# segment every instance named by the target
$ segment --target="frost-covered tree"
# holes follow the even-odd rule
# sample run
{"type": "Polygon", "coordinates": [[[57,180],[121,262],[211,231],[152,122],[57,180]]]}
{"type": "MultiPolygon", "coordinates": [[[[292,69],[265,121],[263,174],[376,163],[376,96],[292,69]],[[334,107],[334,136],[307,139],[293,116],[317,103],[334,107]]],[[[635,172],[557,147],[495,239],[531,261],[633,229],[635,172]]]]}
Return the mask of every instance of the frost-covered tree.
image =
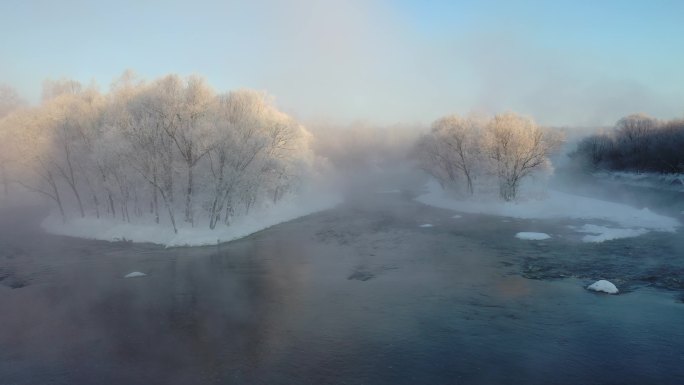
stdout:
{"type": "Polygon", "coordinates": [[[12,163],[16,161],[16,148],[12,147],[10,120],[4,118],[26,106],[26,102],[21,98],[16,90],[8,85],[0,84],[0,184],[2,185],[3,197],[8,199],[10,187],[10,168],[12,163]]]}
{"type": "Polygon", "coordinates": [[[505,113],[494,116],[487,125],[486,129],[484,150],[492,160],[494,169],[498,180],[500,197],[507,201],[515,199],[522,180],[534,172],[546,167],[550,164],[548,157],[552,151],[560,146],[562,139],[559,133],[539,127],[531,118],[525,117],[512,113],[505,113]]]}
{"type": "Polygon", "coordinates": [[[79,94],[83,89],[83,85],[75,79],[62,78],[57,80],[47,79],[43,81],[42,100],[45,101],[55,98],[61,95],[69,94],[74,95],[79,94]]]}
{"type": "Polygon", "coordinates": [[[279,112],[272,105],[267,95],[255,91],[241,90],[221,96],[214,117],[216,135],[214,144],[209,151],[210,168],[213,178],[213,197],[209,206],[209,224],[213,229],[223,216],[223,222],[227,224],[236,209],[236,199],[244,202],[246,211],[254,204],[260,191],[259,186],[266,189],[272,189],[275,202],[287,190],[296,179],[296,175],[306,171],[298,161],[306,164],[310,157],[308,132],[286,115],[279,112]]]}
{"type": "Polygon", "coordinates": [[[199,77],[183,78],[171,75],[149,82],[140,81],[130,70],[114,82],[107,94],[100,94],[95,87],[84,88],[77,82],[66,80],[45,83],[45,99],[40,106],[23,109],[0,120],[0,156],[13,160],[2,163],[12,165],[8,174],[25,188],[50,198],[65,220],[73,216],[110,217],[125,221],[148,221],[168,225],[177,232],[181,224],[176,218],[182,217],[187,225],[196,226],[204,219],[211,229],[229,224],[232,217],[245,214],[254,207],[275,204],[285,195],[296,191],[311,162],[310,135],[301,125],[275,108],[272,99],[260,92],[244,90],[218,95],[199,77]]]}
{"type": "Polygon", "coordinates": [[[14,181],[29,191],[37,193],[47,198],[55,203],[62,219],[66,222],[66,214],[63,196],[59,182],[60,178],[55,163],[58,156],[57,148],[54,144],[52,120],[42,110],[28,109],[12,115],[3,120],[2,124],[8,134],[6,136],[8,147],[14,149],[11,175],[14,181]]]}
{"type": "Polygon", "coordinates": [[[473,180],[481,159],[480,143],[483,129],[483,122],[473,117],[463,118],[457,115],[451,115],[439,119],[432,124],[431,134],[433,148],[453,182],[457,174],[465,177],[467,190],[470,195],[474,194],[473,180]]]}
{"type": "Polygon", "coordinates": [[[511,200],[516,197],[521,181],[528,176],[549,164],[548,156],[560,143],[561,137],[557,133],[538,127],[533,120],[510,113],[495,116],[488,120],[477,117],[464,118],[454,115],[441,118],[433,123],[431,131],[419,140],[416,147],[416,153],[421,167],[439,181],[443,187],[457,188],[462,182],[471,196],[475,192],[474,181],[479,178],[486,182],[493,176],[497,183],[500,197],[505,200],[511,200]]]}
{"type": "Polygon", "coordinates": [[[5,84],[0,84],[0,119],[21,108],[26,106],[26,102],[13,87],[5,84]]]}

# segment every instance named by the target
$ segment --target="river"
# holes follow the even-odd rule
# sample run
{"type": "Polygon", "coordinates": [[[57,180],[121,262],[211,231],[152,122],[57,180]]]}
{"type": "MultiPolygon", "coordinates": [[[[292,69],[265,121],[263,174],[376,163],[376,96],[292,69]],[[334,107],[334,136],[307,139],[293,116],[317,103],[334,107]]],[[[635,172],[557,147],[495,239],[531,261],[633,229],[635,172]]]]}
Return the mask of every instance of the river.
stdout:
{"type": "Polygon", "coordinates": [[[684,309],[677,286],[660,285],[659,277],[647,280],[657,270],[680,278],[684,250],[682,233],[658,234],[597,244],[583,244],[569,237],[539,242],[514,239],[517,231],[568,231],[564,222],[505,219],[471,214],[453,219],[454,213],[421,205],[408,193],[378,193],[375,188],[354,192],[341,207],[279,225],[238,241],[213,247],[165,249],[154,245],[103,242],[53,236],[39,231],[40,210],[3,211],[0,225],[0,384],[563,384],[684,384],[684,309]],[[617,297],[585,291],[588,282],[608,275],[628,290],[617,297]],[[123,279],[131,271],[145,271],[147,277],[123,279]]]}

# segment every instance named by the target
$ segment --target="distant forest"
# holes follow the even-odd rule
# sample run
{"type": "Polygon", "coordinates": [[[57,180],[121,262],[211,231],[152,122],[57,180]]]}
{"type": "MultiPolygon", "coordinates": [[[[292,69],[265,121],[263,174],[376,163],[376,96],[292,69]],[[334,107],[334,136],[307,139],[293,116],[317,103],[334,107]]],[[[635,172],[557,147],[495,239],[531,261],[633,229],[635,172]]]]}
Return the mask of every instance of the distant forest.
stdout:
{"type": "Polygon", "coordinates": [[[612,171],[671,173],[684,173],[684,120],[661,121],[643,114],[635,114],[623,118],[618,121],[613,129],[587,137],[578,143],[577,149],[570,155],[581,167],[591,171],[607,170],[612,171]]]}

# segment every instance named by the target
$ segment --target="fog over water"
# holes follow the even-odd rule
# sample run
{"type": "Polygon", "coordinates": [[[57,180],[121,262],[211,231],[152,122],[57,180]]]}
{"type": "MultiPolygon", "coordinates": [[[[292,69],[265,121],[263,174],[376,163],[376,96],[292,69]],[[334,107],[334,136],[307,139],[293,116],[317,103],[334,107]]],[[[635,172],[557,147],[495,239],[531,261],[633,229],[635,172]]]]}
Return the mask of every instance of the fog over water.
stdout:
{"type": "Polygon", "coordinates": [[[0,2],[0,385],[9,384],[636,384],[684,385],[684,55],[682,46],[684,2],[484,1],[480,2],[380,0],[122,1],[116,2],[9,0],[0,2]],[[612,293],[589,290],[602,280],[612,293]]]}
{"type": "Polygon", "coordinates": [[[683,269],[681,236],[657,234],[594,246],[575,242],[563,222],[519,220],[465,214],[454,218],[453,213],[412,202],[412,185],[420,184],[422,176],[397,173],[392,178],[385,172],[349,185],[346,202],[336,209],[289,222],[229,244],[200,248],[163,249],[155,246],[80,240],[51,236],[35,230],[36,213],[14,217],[4,215],[0,234],[2,269],[0,305],[9,310],[0,320],[0,372],[7,383],[227,383],[364,383],[389,384],[426,382],[484,384],[514,380],[530,384],[560,383],[679,384],[684,376],[681,363],[684,338],[680,326],[684,316],[675,292],[656,291],[648,277],[656,268],[683,269]],[[587,293],[583,287],[598,276],[615,280],[626,293],[617,297],[587,293]],[[528,230],[554,233],[554,239],[539,243],[516,240],[513,234],[528,230]],[[122,279],[130,271],[145,271],[147,277],[122,279]]]}

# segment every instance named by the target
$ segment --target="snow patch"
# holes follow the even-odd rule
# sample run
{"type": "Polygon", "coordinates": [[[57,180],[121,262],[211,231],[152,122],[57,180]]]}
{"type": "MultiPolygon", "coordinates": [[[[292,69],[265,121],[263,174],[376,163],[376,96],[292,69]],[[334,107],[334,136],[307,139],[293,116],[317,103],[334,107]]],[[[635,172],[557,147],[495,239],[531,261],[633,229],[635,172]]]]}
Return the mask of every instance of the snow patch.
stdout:
{"type": "Polygon", "coordinates": [[[132,272],[124,276],[124,278],[129,278],[142,277],[146,276],[146,274],[141,272],[135,271],[136,272],[132,272]]]}
{"type": "Polygon", "coordinates": [[[610,294],[618,294],[619,291],[616,286],[612,283],[606,280],[599,280],[588,286],[587,289],[590,290],[598,292],[604,292],[610,294]]]}
{"type": "Polygon", "coordinates": [[[515,235],[516,238],[524,240],[542,240],[549,239],[552,237],[545,233],[533,232],[520,232],[515,235]]]}
{"type": "Polygon", "coordinates": [[[51,215],[44,220],[41,225],[46,231],[53,234],[110,241],[119,241],[146,242],[164,245],[168,247],[213,245],[241,238],[275,225],[320,211],[330,209],[341,203],[342,197],[336,194],[309,194],[303,196],[284,199],[276,205],[252,211],[248,216],[234,218],[229,226],[219,226],[214,230],[209,229],[208,222],[198,220],[197,227],[178,227],[178,233],[174,234],[170,226],[160,225],[153,222],[129,223],[114,219],[106,218],[83,218],[73,219],[65,223],[56,215],[51,215]]]}
{"type": "Polygon", "coordinates": [[[462,218],[462,215],[455,214],[457,215],[453,215],[451,218],[457,219],[462,218]]]}
{"type": "Polygon", "coordinates": [[[576,231],[594,234],[585,236],[585,242],[600,242],[605,240],[639,236],[651,231],[674,232],[681,224],[677,219],[657,214],[646,208],[638,209],[627,205],[570,194],[554,190],[549,190],[546,198],[539,200],[523,200],[516,202],[512,202],[476,200],[458,200],[451,196],[434,181],[427,185],[428,193],[418,196],[416,200],[427,205],[466,213],[496,215],[505,217],[525,219],[561,219],[566,218],[582,220],[598,220],[613,223],[616,227],[608,227],[591,224],[581,227],[576,231]]]}
{"type": "Polygon", "coordinates": [[[419,225],[419,227],[424,228],[428,228],[433,227],[433,225],[428,223],[424,224],[419,225]]]}
{"type": "Polygon", "coordinates": [[[586,224],[576,229],[576,231],[583,233],[589,233],[582,237],[582,242],[600,242],[617,239],[640,236],[649,232],[649,230],[644,228],[615,228],[590,224],[586,224]]]}

